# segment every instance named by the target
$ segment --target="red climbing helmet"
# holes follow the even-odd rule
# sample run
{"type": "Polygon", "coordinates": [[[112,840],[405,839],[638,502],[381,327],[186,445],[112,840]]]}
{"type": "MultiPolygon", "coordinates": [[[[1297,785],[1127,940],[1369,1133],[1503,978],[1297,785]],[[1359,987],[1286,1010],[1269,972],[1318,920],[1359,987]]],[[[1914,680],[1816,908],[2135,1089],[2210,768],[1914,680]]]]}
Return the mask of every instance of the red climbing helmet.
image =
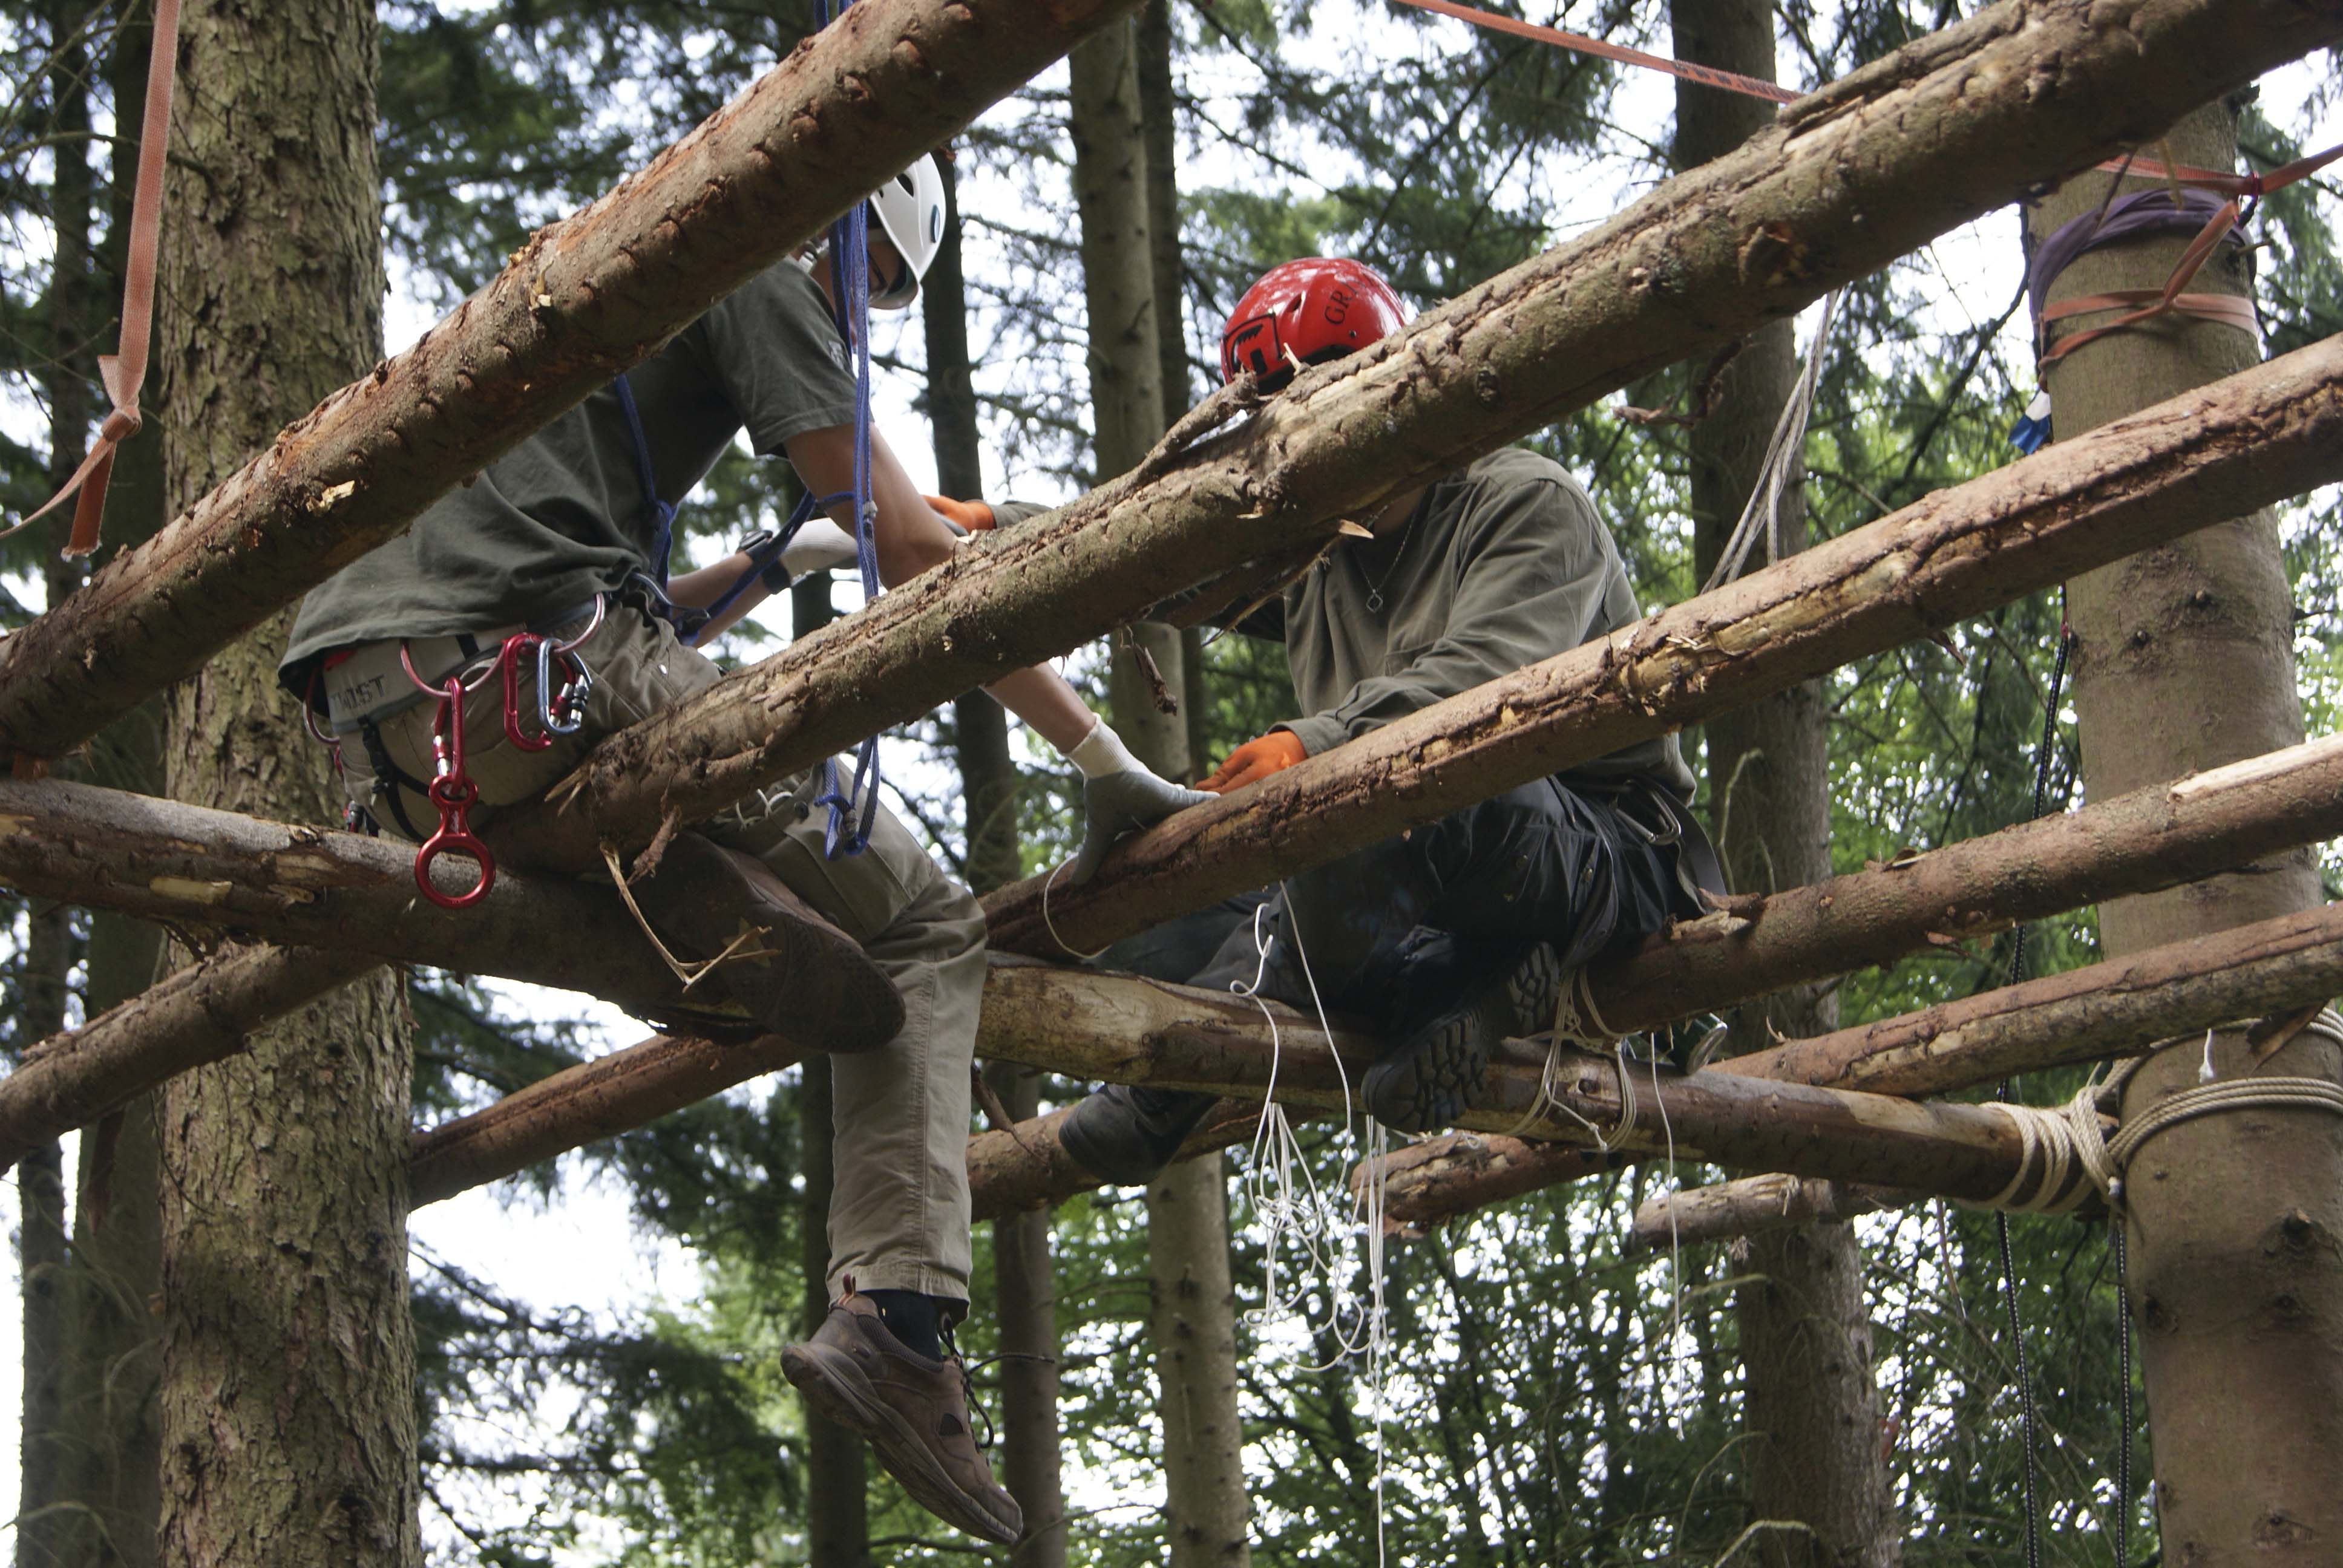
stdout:
{"type": "Polygon", "coordinates": [[[1306,365],[1322,362],[1358,350],[1401,328],[1406,318],[1405,307],[1391,286],[1371,268],[1347,258],[1304,257],[1283,264],[1264,274],[1240,300],[1222,335],[1221,363],[1224,382],[1249,371],[1262,376],[1272,387],[1281,384],[1276,373],[1292,374],[1288,355],[1306,365]]]}

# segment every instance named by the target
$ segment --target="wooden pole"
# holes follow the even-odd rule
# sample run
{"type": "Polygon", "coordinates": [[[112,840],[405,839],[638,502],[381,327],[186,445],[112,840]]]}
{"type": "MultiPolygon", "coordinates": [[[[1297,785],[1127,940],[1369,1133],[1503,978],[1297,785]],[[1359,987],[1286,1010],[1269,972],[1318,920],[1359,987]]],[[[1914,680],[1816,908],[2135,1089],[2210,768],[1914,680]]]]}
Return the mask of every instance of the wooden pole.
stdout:
{"type": "Polygon", "coordinates": [[[2343,737],[2330,737],[1936,849],[1769,896],[1734,897],[1722,912],[1676,926],[1645,948],[1590,975],[1590,990],[1604,1021],[1625,1033],[1926,950],[1986,938],[2010,926],[2118,897],[2176,887],[2343,833],[2343,737]]]}
{"type": "MultiPolygon", "coordinates": [[[[2143,952],[1714,1064],[1697,1077],[1735,1076],[1860,1089],[1887,1096],[1949,1092],[2015,1073],[2144,1051],[2157,1040],[2224,1024],[2298,1011],[2343,989],[2343,905],[2332,905],[2143,952]]],[[[1513,1141],[1483,1151],[1459,1149],[1433,1181],[1394,1166],[1386,1204],[1395,1221],[1417,1227],[1587,1172],[1565,1151],[1513,1141]],[[1493,1167],[1484,1181],[1473,1167],[1477,1160],[1493,1167]]],[[[1418,1146],[1425,1161],[1446,1155],[1451,1135],[1418,1146]]]]}
{"type": "Polygon", "coordinates": [[[408,1180],[413,1204],[423,1205],[511,1174],[577,1147],[618,1134],[799,1060],[793,1043],[769,1034],[739,1045],[718,1045],[698,1039],[660,1036],[563,1070],[472,1113],[415,1134],[410,1146],[408,1180]]]}
{"type": "Polygon", "coordinates": [[[1926,1194],[1772,1173],[1657,1194],[1638,1206],[1632,1222],[1628,1244],[1635,1251],[1651,1252],[1750,1237],[1815,1222],[1842,1222],[1865,1214],[1922,1200],[1926,1194]]]}
{"type": "MultiPolygon", "coordinates": [[[[679,981],[611,888],[500,870],[487,899],[468,910],[447,910],[422,898],[414,880],[415,849],[397,842],[273,821],[153,797],[59,780],[0,780],[0,881],[34,895],[114,910],[175,926],[373,955],[377,961],[406,961],[589,992],[630,1008],[681,1004],[679,981]]],[[[468,883],[469,862],[460,868],[438,867],[457,891],[468,883]]],[[[713,1000],[699,1009],[713,1020],[729,1015],[724,1002],[713,1000]]]]}

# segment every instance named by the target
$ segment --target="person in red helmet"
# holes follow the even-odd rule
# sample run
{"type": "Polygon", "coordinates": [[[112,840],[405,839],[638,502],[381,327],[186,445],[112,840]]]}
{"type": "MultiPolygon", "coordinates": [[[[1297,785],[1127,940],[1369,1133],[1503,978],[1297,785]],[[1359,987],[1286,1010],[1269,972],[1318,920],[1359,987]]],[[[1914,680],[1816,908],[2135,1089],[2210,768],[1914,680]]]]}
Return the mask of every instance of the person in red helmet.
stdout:
{"type": "MultiPolygon", "coordinates": [[[[1283,882],[1255,918],[1227,910],[1217,951],[1199,972],[1158,975],[1215,988],[1260,977],[1259,993],[1307,1008],[1312,979],[1329,1008],[1394,1021],[1390,1045],[1361,1083],[1366,1110],[1393,1129],[1417,1132],[1450,1123],[1482,1093],[1490,1050],[1501,1038],[1552,1027],[1562,989],[1576,968],[1702,910],[1701,890],[1724,890],[1715,857],[1688,809],[1694,781],[1671,734],[1520,787],[1283,882]]],[[[1642,614],[1619,553],[1584,488],[1548,457],[1508,447],[1392,498],[1369,521],[1373,538],[1351,541],[1240,628],[1283,640],[1302,715],[1233,749],[1200,788],[1218,793],[1240,789],[1433,703],[1633,623],[1642,614]]],[[[1273,389],[1302,367],[1347,356],[1401,328],[1407,312],[1386,281],[1356,261],[1312,256],[1263,275],[1232,311],[1221,342],[1223,377],[1251,374],[1273,389]]],[[[1151,1180],[1212,1103],[1212,1095],[1112,1085],[1081,1101],[1060,1128],[1065,1149],[1086,1168],[1121,1184],[1151,1180]]]]}

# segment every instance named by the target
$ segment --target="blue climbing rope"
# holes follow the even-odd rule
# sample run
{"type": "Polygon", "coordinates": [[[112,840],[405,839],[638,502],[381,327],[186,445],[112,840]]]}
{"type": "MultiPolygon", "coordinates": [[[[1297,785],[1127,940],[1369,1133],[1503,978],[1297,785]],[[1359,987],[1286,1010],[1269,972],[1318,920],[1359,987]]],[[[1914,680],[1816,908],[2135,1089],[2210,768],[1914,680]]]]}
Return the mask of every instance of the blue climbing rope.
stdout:
{"type": "MultiPolygon", "coordinates": [[[[875,541],[875,513],[870,487],[871,449],[868,204],[858,201],[830,226],[830,246],[833,281],[833,309],[838,328],[853,358],[856,391],[852,504],[858,561],[866,598],[880,592],[875,541]]],[[[823,790],[815,802],[829,809],[824,843],[828,858],[862,853],[875,822],[880,779],[876,735],[860,746],[850,784],[841,792],[835,759],[824,760],[823,790]]],[[[833,20],[830,0],[814,0],[817,30],[833,20]]],[[[839,15],[853,1],[840,0],[839,15]]]]}

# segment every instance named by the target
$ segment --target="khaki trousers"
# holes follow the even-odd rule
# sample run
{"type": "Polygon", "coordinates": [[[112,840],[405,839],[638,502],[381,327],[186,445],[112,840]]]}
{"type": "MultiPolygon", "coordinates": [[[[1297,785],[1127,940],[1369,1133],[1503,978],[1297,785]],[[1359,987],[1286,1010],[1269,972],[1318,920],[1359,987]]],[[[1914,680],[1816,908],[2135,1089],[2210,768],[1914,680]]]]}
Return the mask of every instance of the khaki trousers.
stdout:
{"type": "MultiPolygon", "coordinates": [[[[829,1223],[832,1300],[850,1272],[859,1289],[902,1289],[965,1302],[969,1295],[970,1211],[966,1172],[972,1054],[985,973],[983,914],[972,897],[948,877],[882,804],[864,852],[831,859],[822,852],[827,810],[813,804],[823,784],[819,766],[748,799],[699,829],[719,842],[759,857],[794,891],[855,939],[900,990],[907,1010],[903,1030],[879,1050],[832,1059],[834,1183],[829,1223]]],[[[596,739],[638,723],[715,683],[721,672],[709,659],[679,642],[670,628],[614,603],[604,624],[579,650],[595,679],[580,731],[538,752],[514,749],[504,736],[502,683],[491,679],[472,694],[466,707],[467,770],[481,792],[476,827],[502,808],[529,799],[574,769],[596,739]]],[[[417,781],[430,779],[433,702],[427,700],[378,722],[389,761],[417,781]]],[[[343,748],[347,793],[391,831],[398,828],[353,736],[343,748]]],[[[408,821],[427,833],[437,812],[420,793],[398,790],[408,821]]],[[[533,670],[522,678],[523,732],[536,734],[533,670]]],[[[850,779],[850,760],[840,761],[840,782],[850,779]]]]}

